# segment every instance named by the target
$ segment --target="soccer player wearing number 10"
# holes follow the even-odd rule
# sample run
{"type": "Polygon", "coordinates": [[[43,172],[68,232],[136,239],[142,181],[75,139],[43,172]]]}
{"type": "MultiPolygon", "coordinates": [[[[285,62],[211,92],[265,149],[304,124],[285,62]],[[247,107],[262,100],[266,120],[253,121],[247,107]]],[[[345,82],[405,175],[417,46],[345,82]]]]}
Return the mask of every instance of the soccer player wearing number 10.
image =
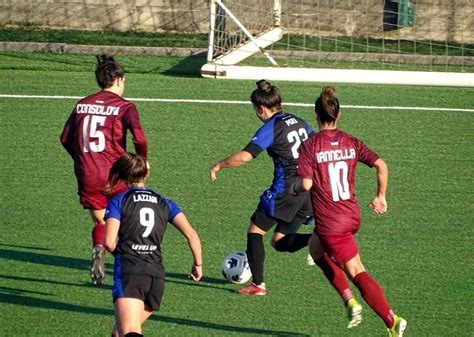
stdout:
{"type": "Polygon", "coordinates": [[[92,232],[93,250],[92,256],[91,277],[93,284],[104,284],[104,250],[103,245],[105,228],[103,219],[107,205],[107,196],[103,193],[107,182],[109,171],[113,164],[126,150],[126,142],[127,130],[131,131],[136,153],[147,158],[147,141],[140,122],[138,112],[134,104],[122,98],[125,87],[125,69],[111,57],[101,54],[98,58],[95,73],[97,83],[101,90],[80,100],[75,106],[66,123],[60,138],[62,144],[74,161],[74,169],[78,186],[78,193],[81,205],[90,212],[94,225],[92,232]]]}
{"type": "Polygon", "coordinates": [[[320,131],[309,139],[301,146],[298,173],[302,181],[292,186],[294,195],[310,190],[315,218],[318,225],[315,229],[310,241],[310,252],[317,265],[322,269],[329,281],[338,292],[346,305],[350,321],[348,328],[358,325],[361,320],[361,307],[354,298],[345,276],[344,269],[368,305],[377,313],[387,326],[390,336],[402,337],[407,324],[404,319],[395,315],[385,297],[382,289],[366,270],[361,260],[355,239],[355,235],[360,227],[360,210],[355,191],[355,179],[356,167],[359,161],[376,169],[377,191],[375,196],[368,205],[376,215],[385,213],[387,209],[385,196],[388,179],[388,169],[385,161],[358,139],[338,129],[337,124],[340,118],[339,103],[333,87],[327,85],[322,91],[315,103],[316,117],[320,131]]]}

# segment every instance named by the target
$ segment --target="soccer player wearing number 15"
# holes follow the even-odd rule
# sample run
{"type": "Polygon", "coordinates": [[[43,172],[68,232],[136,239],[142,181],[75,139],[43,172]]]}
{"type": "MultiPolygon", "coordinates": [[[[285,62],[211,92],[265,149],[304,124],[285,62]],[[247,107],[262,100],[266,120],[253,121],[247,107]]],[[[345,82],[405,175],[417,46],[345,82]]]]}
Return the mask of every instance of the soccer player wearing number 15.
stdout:
{"type": "Polygon", "coordinates": [[[80,202],[82,206],[90,211],[94,226],[92,232],[93,250],[91,272],[91,279],[94,284],[104,284],[104,252],[103,245],[105,226],[103,220],[107,203],[107,197],[103,192],[107,182],[109,171],[113,164],[126,150],[126,143],[127,129],[131,132],[136,153],[147,158],[147,141],[140,122],[138,112],[134,104],[122,98],[125,87],[125,69],[111,57],[101,54],[98,58],[95,72],[97,83],[101,90],[80,100],[75,106],[66,123],[60,138],[62,144],[74,161],[74,170],[77,180],[80,202]]]}

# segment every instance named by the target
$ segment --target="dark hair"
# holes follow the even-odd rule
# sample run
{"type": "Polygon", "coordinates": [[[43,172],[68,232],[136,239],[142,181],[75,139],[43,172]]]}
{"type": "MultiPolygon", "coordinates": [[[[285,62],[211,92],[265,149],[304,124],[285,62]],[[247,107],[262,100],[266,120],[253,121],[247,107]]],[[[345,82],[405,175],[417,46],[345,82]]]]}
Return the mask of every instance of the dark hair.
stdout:
{"type": "Polygon", "coordinates": [[[331,86],[325,86],[322,90],[320,95],[315,102],[315,112],[319,118],[322,123],[331,123],[335,121],[339,112],[340,105],[338,99],[335,95],[335,88],[331,86]]]}
{"type": "Polygon", "coordinates": [[[273,85],[265,80],[261,80],[256,82],[257,88],[252,93],[250,99],[254,106],[259,106],[261,105],[266,107],[275,111],[281,111],[281,100],[282,102],[281,94],[279,88],[273,85]]]}
{"type": "Polygon", "coordinates": [[[111,194],[120,180],[125,183],[129,186],[140,182],[144,180],[147,175],[148,171],[147,163],[144,157],[133,153],[126,152],[119,157],[112,166],[109,172],[108,181],[105,191],[106,194],[111,194]]]}
{"type": "Polygon", "coordinates": [[[124,76],[125,72],[124,68],[120,64],[115,61],[113,57],[102,54],[102,55],[96,55],[97,61],[95,72],[97,84],[98,84],[100,88],[105,89],[110,87],[113,83],[116,78],[121,78],[124,76]]]}

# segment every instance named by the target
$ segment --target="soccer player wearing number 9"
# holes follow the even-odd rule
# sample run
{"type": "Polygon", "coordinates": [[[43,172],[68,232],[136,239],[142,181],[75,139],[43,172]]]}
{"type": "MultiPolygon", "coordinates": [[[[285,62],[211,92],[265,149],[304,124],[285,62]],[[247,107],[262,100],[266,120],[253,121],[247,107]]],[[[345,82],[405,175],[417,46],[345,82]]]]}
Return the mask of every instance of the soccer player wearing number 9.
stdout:
{"type": "Polygon", "coordinates": [[[128,186],[127,190],[112,198],[108,204],[105,217],[106,221],[105,244],[106,249],[114,254],[114,272],[113,295],[116,323],[113,336],[141,336],[141,325],[154,311],[159,309],[164,290],[165,274],[162,258],[161,244],[166,228],[167,223],[172,223],[187,240],[193,259],[190,276],[195,281],[199,281],[202,276],[202,258],[201,243],[198,235],[176,203],[169,199],[164,198],[152,190],[145,187],[145,180],[148,176],[148,166],[146,161],[143,157],[130,153],[124,153],[114,164],[110,171],[108,188],[112,190],[117,183],[122,182],[128,186]]]}
{"type": "Polygon", "coordinates": [[[147,142],[139,118],[138,112],[134,104],[122,98],[125,87],[125,69],[111,57],[105,55],[97,56],[97,63],[95,73],[97,82],[101,90],[80,100],[75,106],[66,123],[60,138],[62,144],[74,161],[74,170],[77,180],[80,203],[85,209],[89,209],[94,225],[92,232],[93,250],[91,272],[91,279],[94,284],[104,284],[104,252],[103,248],[104,228],[104,215],[107,204],[107,198],[103,192],[111,166],[126,150],[126,141],[127,131],[131,132],[136,153],[147,158],[147,142]]]}
{"type": "Polygon", "coordinates": [[[279,252],[294,252],[307,246],[311,234],[296,233],[300,226],[311,218],[312,214],[311,204],[308,192],[295,197],[290,192],[290,187],[299,179],[296,173],[299,155],[298,150],[301,144],[314,132],[305,120],[292,114],[282,112],[280,89],[265,80],[257,81],[257,88],[252,92],[251,99],[256,115],[264,124],[256,132],[253,138],[242,151],[237,152],[213,165],[209,171],[210,177],[213,182],[217,179],[217,173],[223,168],[237,167],[252,160],[265,150],[273,160],[274,166],[274,173],[272,185],[261,195],[259,204],[251,217],[247,233],[247,254],[250,268],[252,272],[252,284],[237,291],[243,295],[265,295],[267,291],[264,281],[264,266],[265,254],[263,242],[263,236],[276,224],[272,239],[272,246],[279,252]]]}
{"type": "Polygon", "coordinates": [[[380,286],[368,273],[362,264],[354,236],[360,227],[360,211],[355,192],[355,178],[356,168],[358,161],[375,168],[377,177],[377,194],[368,206],[372,208],[374,214],[386,213],[387,205],[385,197],[388,179],[388,169],[384,161],[360,140],[336,128],[340,117],[339,104],[334,87],[326,86],[315,103],[316,116],[320,132],[309,138],[301,147],[298,173],[302,181],[293,187],[294,194],[310,190],[315,218],[318,225],[310,241],[310,252],[317,265],[322,269],[329,281],[338,292],[345,303],[350,321],[348,328],[358,325],[361,320],[361,307],[354,298],[342,268],[344,268],[368,305],[380,316],[387,326],[390,336],[402,336],[407,322],[394,314],[380,286]]]}

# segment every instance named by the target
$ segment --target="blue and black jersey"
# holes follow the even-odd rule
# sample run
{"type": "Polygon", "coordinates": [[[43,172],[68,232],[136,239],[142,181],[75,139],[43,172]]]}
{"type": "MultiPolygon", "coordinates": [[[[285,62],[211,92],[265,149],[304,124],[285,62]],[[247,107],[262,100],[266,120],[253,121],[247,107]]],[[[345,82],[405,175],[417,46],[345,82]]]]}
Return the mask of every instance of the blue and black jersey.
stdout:
{"type": "Polygon", "coordinates": [[[274,176],[272,184],[269,190],[273,193],[284,193],[288,191],[290,186],[297,178],[297,168],[299,156],[299,148],[303,141],[313,134],[313,130],[305,120],[292,114],[279,112],[275,114],[260,128],[256,132],[253,138],[243,150],[250,153],[254,158],[260,154],[263,150],[267,150],[274,163],[274,176]]]}
{"type": "Polygon", "coordinates": [[[119,277],[123,274],[142,274],[151,276],[164,278],[164,268],[162,262],[161,245],[166,227],[167,223],[172,221],[176,215],[181,212],[179,206],[171,200],[164,198],[152,190],[145,188],[131,188],[126,191],[113,198],[109,202],[104,219],[113,218],[120,221],[117,247],[114,253],[115,257],[114,268],[114,278],[119,277]]]}

